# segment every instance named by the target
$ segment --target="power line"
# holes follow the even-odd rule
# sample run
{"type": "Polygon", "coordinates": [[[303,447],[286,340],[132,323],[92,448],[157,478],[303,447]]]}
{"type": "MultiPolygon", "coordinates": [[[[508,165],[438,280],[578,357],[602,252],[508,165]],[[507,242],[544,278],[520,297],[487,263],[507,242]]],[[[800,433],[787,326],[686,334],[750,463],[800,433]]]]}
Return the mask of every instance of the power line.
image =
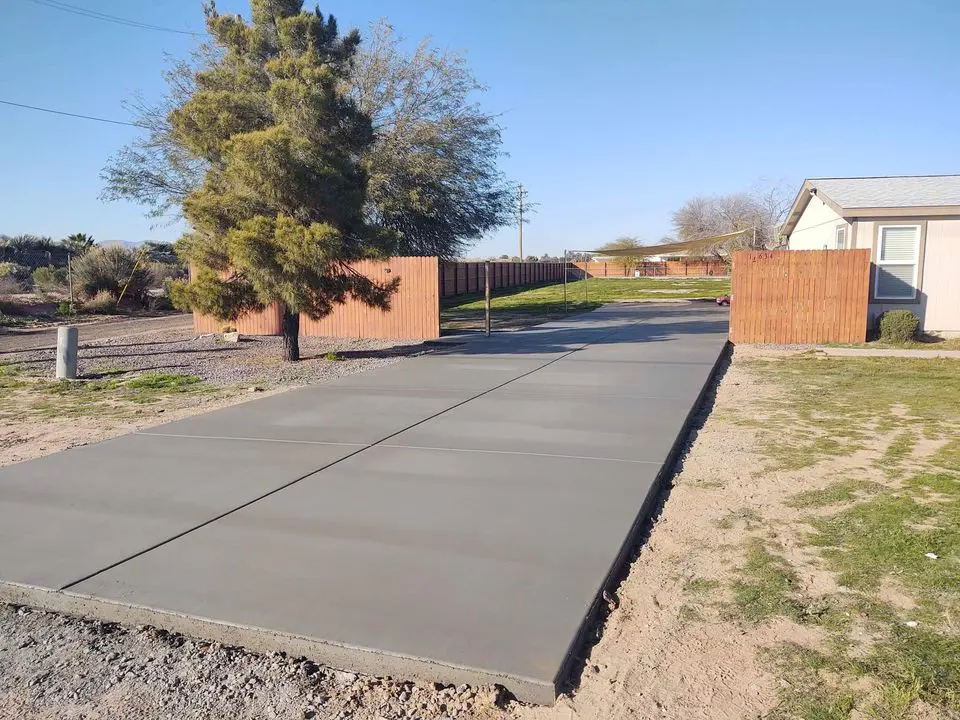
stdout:
{"type": "Polygon", "coordinates": [[[63,111],[13,102],[5,100],[0,100],[0,104],[38,111],[64,116],[89,120],[112,124],[130,126],[143,128],[145,126],[141,124],[132,122],[108,119],[63,111]]]}
{"type": "Polygon", "coordinates": [[[34,4],[58,10],[80,16],[135,28],[173,33],[199,37],[202,33],[171,28],[133,20],[88,9],[56,0],[28,0],[34,4]]]}

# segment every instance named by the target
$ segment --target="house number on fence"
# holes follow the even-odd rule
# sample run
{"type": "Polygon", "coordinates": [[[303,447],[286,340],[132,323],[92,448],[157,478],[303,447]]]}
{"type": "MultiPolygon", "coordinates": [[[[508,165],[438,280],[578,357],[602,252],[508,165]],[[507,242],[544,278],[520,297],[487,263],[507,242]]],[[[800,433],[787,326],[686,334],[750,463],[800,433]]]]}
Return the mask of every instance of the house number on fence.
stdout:
{"type": "Polygon", "coordinates": [[[760,261],[773,259],[775,256],[773,252],[763,252],[752,255],[751,262],[755,263],[760,261]]]}

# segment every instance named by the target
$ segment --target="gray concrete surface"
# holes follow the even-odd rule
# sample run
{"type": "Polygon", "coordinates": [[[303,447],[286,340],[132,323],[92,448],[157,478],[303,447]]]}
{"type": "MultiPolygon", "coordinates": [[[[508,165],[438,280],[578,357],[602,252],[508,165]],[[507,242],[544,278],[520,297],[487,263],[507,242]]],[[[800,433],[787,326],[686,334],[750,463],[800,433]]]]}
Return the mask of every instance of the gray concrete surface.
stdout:
{"type": "Polygon", "coordinates": [[[89,446],[80,447],[0,469],[0,579],[58,589],[220,515],[359,449],[355,446],[262,443],[151,436],[132,434],[89,446]]]}
{"type": "Polygon", "coordinates": [[[0,579],[0,597],[117,620],[143,622],[261,649],[283,649],[355,671],[454,682],[499,682],[526,701],[551,702],[570,665],[582,629],[631,542],[689,415],[726,343],[727,317],[723,309],[699,306],[614,306],[533,329],[441,344],[438,353],[316,387],[267,398],[76,451],[0,470],[0,579]]]}

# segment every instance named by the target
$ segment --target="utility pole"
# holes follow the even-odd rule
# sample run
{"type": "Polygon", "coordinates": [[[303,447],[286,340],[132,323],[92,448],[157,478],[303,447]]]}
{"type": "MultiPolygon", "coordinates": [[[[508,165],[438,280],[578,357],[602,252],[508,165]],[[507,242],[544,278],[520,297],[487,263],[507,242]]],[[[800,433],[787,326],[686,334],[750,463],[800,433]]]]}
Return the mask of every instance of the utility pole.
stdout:
{"type": "Polygon", "coordinates": [[[524,192],[522,184],[518,184],[518,191],[519,221],[518,225],[519,235],[519,258],[522,263],[524,258],[523,249],[523,210],[524,192]]]}

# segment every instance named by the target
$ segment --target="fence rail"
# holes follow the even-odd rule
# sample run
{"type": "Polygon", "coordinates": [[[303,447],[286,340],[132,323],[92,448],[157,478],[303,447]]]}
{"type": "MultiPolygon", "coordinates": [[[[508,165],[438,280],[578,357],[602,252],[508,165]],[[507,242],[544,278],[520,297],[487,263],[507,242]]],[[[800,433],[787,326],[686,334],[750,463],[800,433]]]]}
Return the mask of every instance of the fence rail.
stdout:
{"type": "Polygon", "coordinates": [[[699,277],[710,276],[729,276],[729,266],[722,261],[703,260],[705,261],[679,261],[633,262],[602,261],[580,262],[572,263],[576,268],[587,273],[587,277],[634,277],[638,274],[643,277],[666,276],[674,277],[679,276],[699,277]]]}
{"type": "MultiPolygon", "coordinates": [[[[498,261],[491,263],[491,289],[522,286],[554,281],[558,282],[563,280],[563,262],[520,262],[498,261]]],[[[445,261],[439,263],[439,277],[440,297],[450,297],[484,292],[484,262],[445,261]]]]}
{"type": "MultiPolygon", "coordinates": [[[[384,261],[362,261],[351,264],[355,270],[378,282],[400,278],[399,290],[391,297],[391,308],[386,311],[370,307],[357,300],[349,299],[344,304],[335,306],[333,312],[317,322],[302,314],[300,320],[300,335],[355,338],[416,339],[435,339],[440,336],[439,317],[438,270],[436,257],[395,257],[384,261]]],[[[275,304],[260,312],[250,313],[233,322],[226,323],[213,317],[194,313],[194,330],[199,333],[217,333],[228,324],[236,327],[242,335],[280,335],[282,314],[279,305],[275,304]]]]}
{"type": "Polygon", "coordinates": [[[870,249],[836,250],[737,252],[733,254],[733,267],[730,338],[733,343],[774,343],[778,344],[844,342],[864,342],[866,337],[870,266],[870,249]]]}
{"type": "MultiPolygon", "coordinates": [[[[437,257],[395,257],[385,261],[362,261],[351,265],[355,270],[378,282],[400,278],[399,290],[391,297],[389,310],[384,311],[353,300],[336,306],[331,314],[319,320],[313,320],[302,314],[300,320],[300,335],[305,336],[402,339],[434,339],[440,336],[440,298],[484,292],[485,262],[439,262],[437,257]]],[[[515,287],[563,280],[564,262],[490,262],[491,289],[515,287]]],[[[242,335],[280,335],[282,314],[279,305],[274,304],[259,312],[250,313],[233,322],[220,321],[213,317],[194,313],[194,330],[199,333],[217,333],[228,325],[236,327],[242,335]]]]}

